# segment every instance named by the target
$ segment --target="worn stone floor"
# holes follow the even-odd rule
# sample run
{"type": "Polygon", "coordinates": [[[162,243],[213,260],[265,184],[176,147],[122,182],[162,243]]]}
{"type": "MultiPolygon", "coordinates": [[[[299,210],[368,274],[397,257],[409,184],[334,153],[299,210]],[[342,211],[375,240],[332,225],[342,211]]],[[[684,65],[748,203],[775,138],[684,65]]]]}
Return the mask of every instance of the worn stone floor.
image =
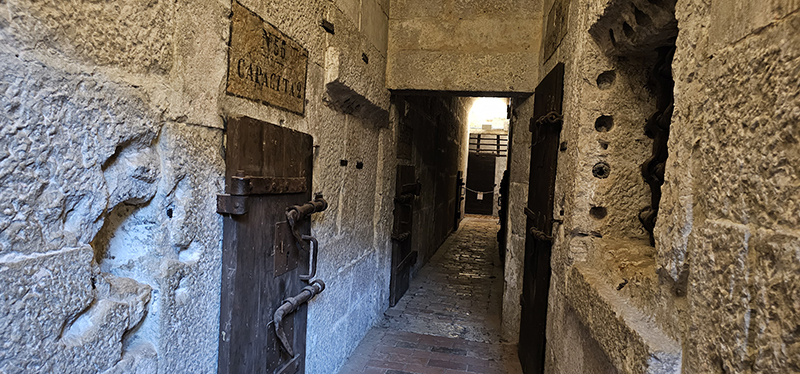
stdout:
{"type": "Polygon", "coordinates": [[[396,306],[387,310],[383,321],[369,332],[338,374],[372,373],[377,374],[457,374],[462,373],[521,374],[515,346],[500,342],[500,325],[502,289],[502,269],[497,250],[496,233],[499,228],[496,217],[469,216],[463,220],[459,230],[448,238],[431,260],[412,281],[408,291],[396,306]]]}

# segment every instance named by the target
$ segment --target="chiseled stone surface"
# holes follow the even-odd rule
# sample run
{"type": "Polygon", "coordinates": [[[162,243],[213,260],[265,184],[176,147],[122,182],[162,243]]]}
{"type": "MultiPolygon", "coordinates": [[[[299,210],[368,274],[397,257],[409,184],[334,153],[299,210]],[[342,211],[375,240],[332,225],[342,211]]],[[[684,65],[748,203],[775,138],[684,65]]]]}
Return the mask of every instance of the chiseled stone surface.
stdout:
{"type": "Polygon", "coordinates": [[[508,218],[507,245],[504,268],[504,284],[502,314],[502,336],[505,341],[513,343],[518,341],[521,311],[520,298],[522,292],[523,272],[525,249],[525,231],[526,217],[521,207],[527,206],[530,162],[530,153],[529,149],[532,139],[528,128],[533,112],[534,95],[524,99],[520,98],[512,99],[512,114],[507,165],[509,172],[509,209],[508,218]]]}
{"type": "MultiPolygon", "coordinates": [[[[800,160],[797,125],[800,118],[800,94],[796,88],[800,85],[800,49],[798,3],[781,2],[785,10],[794,12],[784,18],[779,14],[762,30],[729,45],[712,33],[708,44],[725,46],[714,51],[714,58],[706,61],[697,78],[705,87],[704,93],[710,100],[686,99],[686,104],[699,110],[700,116],[683,118],[699,140],[693,154],[697,161],[692,172],[707,171],[694,185],[697,201],[693,209],[702,213],[703,220],[696,220],[687,251],[689,267],[688,284],[692,334],[687,336],[691,351],[687,362],[691,372],[705,372],[714,370],[737,371],[784,372],[796,370],[800,362],[797,340],[798,260],[800,235],[796,210],[800,193],[797,165],[800,160]]],[[[711,22],[725,29],[728,18],[721,18],[712,11],[711,22]]],[[[771,7],[764,5],[757,13],[771,11],[771,7]]]]}
{"type": "Polygon", "coordinates": [[[160,166],[144,157],[139,168],[123,170],[142,183],[121,184],[113,191],[108,190],[117,183],[104,177],[103,169],[118,159],[113,157],[119,145],[124,144],[132,151],[149,147],[157,136],[159,115],[149,109],[141,93],[123,85],[100,81],[87,74],[68,74],[36,62],[25,62],[9,54],[2,54],[3,66],[0,89],[3,93],[3,118],[0,172],[2,207],[0,211],[0,249],[5,253],[15,252],[23,254],[56,250],[69,246],[74,247],[90,242],[102,224],[101,216],[114,205],[108,206],[112,195],[116,203],[129,200],[132,204],[148,200],[155,193],[149,186],[158,176],[160,166]]]}
{"type": "MultiPolygon", "coordinates": [[[[175,115],[187,101],[208,99],[180,97],[191,90],[182,85],[183,71],[172,76],[175,58],[173,11],[177,3],[161,2],[119,4],[86,2],[14,2],[2,3],[4,14],[14,15],[0,23],[1,101],[0,194],[6,203],[0,210],[0,260],[2,311],[0,315],[0,371],[10,373],[45,372],[106,373],[216,372],[221,223],[215,211],[215,194],[222,191],[222,133],[214,120],[201,127],[169,120],[194,121],[207,117],[175,115]],[[174,77],[176,86],[166,85],[174,77]]],[[[184,67],[197,67],[190,61],[195,50],[185,50],[182,41],[177,49],[184,67]]],[[[203,75],[217,88],[224,77],[223,73],[203,75]]],[[[210,34],[219,31],[211,21],[210,34]]]]}
{"type": "Polygon", "coordinates": [[[328,20],[335,25],[340,25],[335,34],[325,36],[329,44],[325,54],[325,85],[326,93],[325,100],[327,104],[339,111],[365,119],[370,123],[374,123],[380,126],[388,126],[389,91],[385,87],[385,73],[386,65],[385,54],[376,49],[358,30],[345,27],[349,25],[343,13],[337,9],[332,9],[328,14],[328,20]]]}
{"type": "Polygon", "coordinates": [[[0,245],[0,271],[10,286],[3,291],[4,306],[11,308],[3,314],[3,371],[8,372],[94,372],[113,369],[119,360],[129,371],[158,367],[168,372],[171,361],[181,368],[191,366],[195,372],[214,372],[216,364],[216,329],[218,315],[220,222],[215,212],[214,191],[221,191],[221,131],[165,122],[148,104],[145,96],[136,89],[85,74],[71,74],[35,61],[24,62],[6,53],[3,85],[4,149],[10,150],[0,162],[6,202],[0,245]],[[164,319],[168,315],[181,316],[181,324],[164,319]]]}
{"type": "Polygon", "coordinates": [[[0,3],[2,122],[0,148],[0,193],[6,203],[0,206],[0,275],[15,287],[4,288],[0,327],[0,371],[8,372],[209,373],[217,371],[221,222],[215,210],[215,195],[223,191],[224,151],[224,116],[245,115],[313,134],[316,143],[314,191],[322,191],[332,204],[328,211],[315,217],[313,230],[321,242],[319,275],[329,286],[309,307],[308,372],[334,373],[388,304],[391,216],[394,181],[394,135],[388,121],[389,95],[384,86],[387,1],[377,1],[364,8],[372,23],[350,22],[333,3],[316,0],[289,2],[241,2],[310,51],[305,116],[224,94],[230,32],[231,2],[209,1],[48,2],[12,1],[0,3]],[[135,298],[122,298],[98,291],[102,278],[148,291],[135,298]],[[344,103],[353,98],[383,115],[374,116],[333,104],[332,97],[344,103]],[[326,82],[328,49],[350,54],[340,59],[334,77],[326,82]],[[328,34],[318,23],[325,17],[335,22],[336,36],[328,34]],[[325,88],[332,82],[347,91],[343,96],[325,88]],[[350,168],[339,167],[340,159],[351,159],[350,168]],[[64,349],[77,340],[85,344],[64,349]],[[349,312],[341,314],[342,305],[349,305],[349,312]]]}
{"type": "Polygon", "coordinates": [[[647,76],[647,55],[628,60],[606,57],[586,32],[604,11],[608,1],[572,1],[568,34],[555,56],[540,66],[542,76],[558,61],[566,62],[565,97],[565,122],[562,138],[568,149],[560,159],[556,190],[556,211],[564,207],[564,223],[555,232],[548,322],[547,367],[554,372],[580,372],[585,363],[572,357],[599,357],[623,373],[644,370],[632,362],[645,362],[657,344],[649,343],[656,335],[679,346],[681,373],[788,372],[798,368],[796,299],[798,240],[796,205],[798,193],[796,124],[800,118],[798,84],[799,4],[792,1],[744,4],[733,1],[678,1],[676,12],[679,31],[673,67],[675,107],[671,126],[665,184],[655,233],[656,247],[647,246],[633,211],[649,204],[649,191],[632,189],[641,180],[636,169],[651,144],[635,130],[654,109],[642,87],[647,76]],[[611,164],[611,177],[600,182],[591,176],[591,166],[601,159],[611,164]],[[598,115],[613,115],[615,125],[608,132],[597,132],[593,126],[598,115]],[[595,343],[582,345],[577,356],[571,339],[578,334],[595,343]],[[608,208],[606,218],[590,217],[588,210],[596,205],[608,208]],[[621,180],[603,187],[622,168],[621,180]],[[614,70],[614,80],[599,77],[614,70]],[[644,338],[637,341],[625,340],[636,334],[644,338]]]}
{"type": "Polygon", "coordinates": [[[99,2],[86,0],[44,2],[25,0],[11,0],[7,5],[10,16],[10,26],[19,42],[18,47],[33,46],[37,49],[47,48],[51,52],[89,64],[118,66],[135,73],[168,74],[173,65],[173,39],[176,2],[165,0],[148,1],[134,0],[125,0],[117,2],[99,2]]]}
{"type": "Polygon", "coordinates": [[[411,0],[400,0],[390,2],[387,71],[387,84],[390,89],[412,90],[495,92],[533,92],[538,76],[536,66],[539,54],[538,40],[541,34],[541,3],[530,0],[475,1],[453,0],[433,1],[411,0]]]}
{"type": "Polygon", "coordinates": [[[661,331],[645,313],[626,302],[614,285],[608,284],[596,270],[582,265],[575,265],[568,276],[569,286],[567,290],[567,296],[576,311],[591,332],[593,338],[620,372],[631,373],[665,374],[669,373],[676,374],[681,372],[681,349],[679,344],[661,331]]]}

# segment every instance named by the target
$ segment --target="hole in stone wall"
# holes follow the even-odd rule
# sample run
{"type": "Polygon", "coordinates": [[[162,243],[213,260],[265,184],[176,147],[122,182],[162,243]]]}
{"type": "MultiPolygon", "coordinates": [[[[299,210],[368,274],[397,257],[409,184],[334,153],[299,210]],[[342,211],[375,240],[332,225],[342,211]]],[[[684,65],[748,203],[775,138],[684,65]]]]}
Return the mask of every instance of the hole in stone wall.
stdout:
{"type": "Polygon", "coordinates": [[[673,93],[674,83],[671,67],[675,50],[675,44],[658,48],[658,60],[651,73],[649,81],[649,88],[656,98],[656,110],[645,123],[645,134],[653,139],[652,156],[642,164],[641,169],[643,179],[650,186],[651,194],[651,205],[642,209],[639,214],[639,219],[650,236],[650,244],[655,246],[654,230],[661,197],[661,188],[664,181],[664,173],[668,156],[668,142],[674,99],[673,93]]]}
{"type": "Polygon", "coordinates": [[[607,163],[603,162],[599,162],[594,166],[592,171],[594,176],[598,178],[603,179],[607,178],[610,174],[610,167],[607,163]]]}
{"type": "Polygon", "coordinates": [[[652,25],[652,20],[649,15],[648,15],[642,11],[638,8],[634,6],[634,12],[635,18],[637,25],[644,27],[648,27],[648,26],[652,25]]]}
{"type": "MultiPolygon", "coordinates": [[[[661,187],[664,182],[664,171],[668,154],[668,141],[670,122],[672,116],[674,83],[671,68],[678,23],[674,16],[674,1],[659,0],[635,1],[610,1],[605,11],[588,30],[604,54],[614,62],[613,69],[596,72],[596,83],[599,90],[613,90],[614,94],[603,107],[603,112],[628,117],[629,109],[635,113],[635,118],[647,118],[643,134],[629,132],[633,123],[627,120],[615,124],[611,115],[604,116],[596,115],[595,128],[597,132],[613,132],[596,136],[599,148],[595,148],[595,154],[601,154],[605,163],[595,158],[592,172],[595,178],[609,178],[610,170],[607,157],[621,158],[621,162],[615,163],[615,187],[636,192],[616,199],[627,200],[620,204],[616,200],[608,208],[615,217],[627,216],[625,232],[617,231],[623,236],[642,240],[645,232],[650,238],[650,245],[654,243],[653,233],[661,196],[661,187]],[[643,233],[633,218],[637,215],[643,227],[643,233]],[[652,139],[652,146],[646,141],[641,134],[652,139]],[[637,212],[645,200],[650,204],[637,212]],[[644,186],[636,176],[640,172],[643,178],[644,186]],[[645,88],[651,95],[642,94],[641,88],[645,88]],[[616,74],[623,81],[616,85],[616,74]],[[625,106],[625,112],[614,109],[625,106]],[[609,148],[613,140],[615,147],[609,148]]],[[[599,210],[591,207],[591,217],[600,214],[599,210]]]]}
{"type": "Polygon", "coordinates": [[[624,33],[626,37],[630,39],[633,37],[634,33],[633,29],[627,22],[623,22],[622,28],[624,33]]]}
{"type": "Polygon", "coordinates": [[[592,218],[598,219],[602,219],[606,217],[607,215],[607,209],[604,207],[592,207],[589,213],[592,218]]]}
{"type": "Polygon", "coordinates": [[[612,116],[602,115],[596,119],[595,126],[596,131],[601,132],[606,132],[610,131],[613,126],[613,118],[612,116]]]}
{"type": "Polygon", "coordinates": [[[604,90],[608,89],[612,86],[615,81],[616,77],[616,73],[613,69],[602,73],[597,77],[597,85],[599,89],[604,90]]]}

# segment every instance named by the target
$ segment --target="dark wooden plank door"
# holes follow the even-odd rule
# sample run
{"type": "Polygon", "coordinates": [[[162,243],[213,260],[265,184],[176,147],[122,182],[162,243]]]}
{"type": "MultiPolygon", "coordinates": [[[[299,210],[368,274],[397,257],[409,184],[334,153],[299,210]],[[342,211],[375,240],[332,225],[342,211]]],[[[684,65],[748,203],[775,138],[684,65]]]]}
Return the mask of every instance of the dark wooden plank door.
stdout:
{"type": "Polygon", "coordinates": [[[525,211],[527,219],[522,302],[522,310],[520,326],[519,357],[525,374],[544,373],[547,306],[551,270],[550,265],[552,238],[554,192],[559,142],[561,127],[564,67],[563,63],[559,63],[543,80],[536,88],[534,102],[534,115],[531,122],[532,139],[528,205],[525,211]]]}
{"type": "MultiPolygon", "coordinates": [[[[218,211],[224,213],[223,259],[218,372],[228,374],[279,373],[283,374],[304,373],[306,321],[306,304],[287,317],[282,324],[293,347],[295,357],[291,357],[279,345],[272,322],[274,312],[287,298],[297,295],[307,284],[299,279],[300,274],[308,274],[308,254],[295,245],[280,245],[291,241],[291,233],[286,240],[286,211],[288,207],[308,202],[311,197],[313,139],[309,135],[249,118],[229,118],[227,125],[226,173],[226,195],[219,196],[218,211]]],[[[310,223],[306,220],[299,225],[301,234],[310,234],[310,223]]]]}
{"type": "Polygon", "coordinates": [[[480,194],[475,192],[490,192],[494,190],[495,170],[496,157],[493,155],[483,155],[475,153],[469,153],[467,171],[467,187],[465,209],[465,213],[470,214],[493,215],[493,194],[489,193],[480,194]]]}
{"type": "Polygon", "coordinates": [[[415,197],[420,194],[420,185],[416,181],[414,165],[398,165],[396,177],[396,196],[394,200],[394,222],[392,238],[393,243],[390,286],[390,305],[394,306],[408,289],[410,280],[410,272],[417,261],[417,251],[413,251],[412,245],[413,211],[415,197]]]}

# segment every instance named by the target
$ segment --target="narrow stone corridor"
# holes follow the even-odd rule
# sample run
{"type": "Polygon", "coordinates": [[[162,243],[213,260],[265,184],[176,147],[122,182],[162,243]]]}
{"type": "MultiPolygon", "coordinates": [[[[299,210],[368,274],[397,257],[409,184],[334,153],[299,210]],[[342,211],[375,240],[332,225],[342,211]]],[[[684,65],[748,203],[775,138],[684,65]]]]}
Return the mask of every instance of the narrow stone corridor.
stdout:
{"type": "Polygon", "coordinates": [[[396,306],[386,311],[384,319],[380,325],[370,330],[338,374],[370,373],[375,374],[446,374],[469,373],[514,374],[521,373],[515,345],[502,344],[500,340],[500,326],[502,287],[502,268],[495,239],[498,228],[496,217],[470,216],[463,220],[460,229],[448,238],[431,260],[412,281],[409,290],[396,306]]]}

